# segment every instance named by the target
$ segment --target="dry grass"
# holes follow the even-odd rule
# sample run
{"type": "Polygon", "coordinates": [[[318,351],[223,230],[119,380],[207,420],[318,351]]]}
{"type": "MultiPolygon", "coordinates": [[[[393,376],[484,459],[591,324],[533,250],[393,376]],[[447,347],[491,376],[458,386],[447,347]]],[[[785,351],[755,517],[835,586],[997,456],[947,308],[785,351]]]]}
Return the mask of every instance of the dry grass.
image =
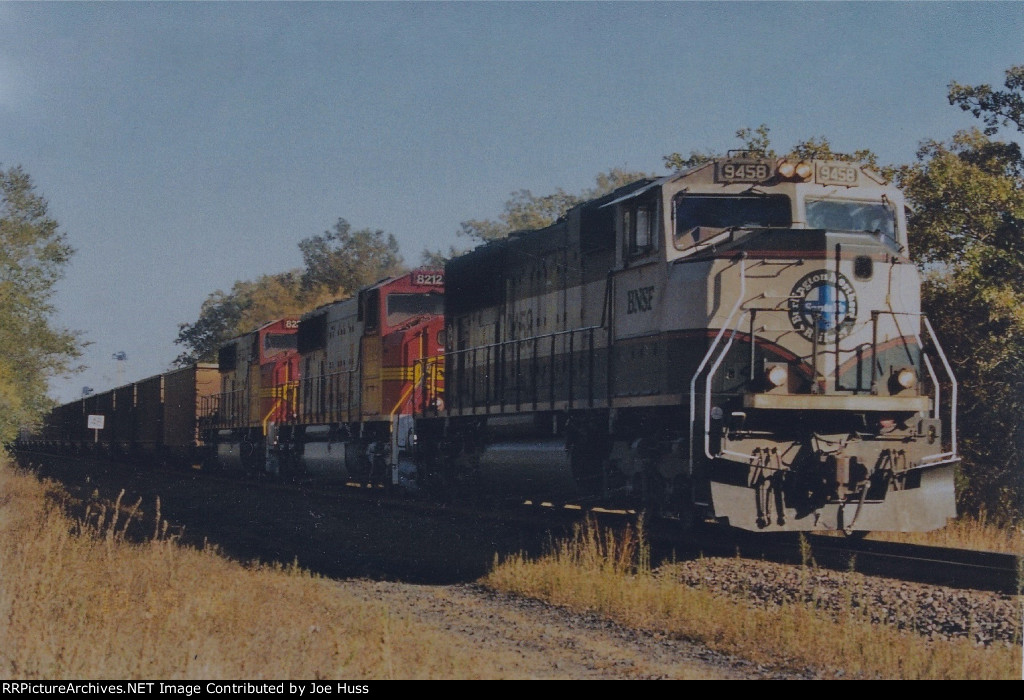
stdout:
{"type": "MultiPolygon", "coordinates": [[[[509,677],[491,653],[388,609],[384,603],[346,591],[344,583],[317,578],[295,567],[241,566],[213,552],[182,547],[160,516],[158,503],[112,503],[90,506],[84,519],[72,522],[64,514],[61,490],[0,464],[0,677],[11,679],[68,678],[178,679],[343,678],[349,679],[509,677]]],[[[493,587],[599,613],[631,626],[659,630],[768,665],[818,669],[827,677],[839,669],[860,677],[913,678],[1017,678],[1020,673],[1020,651],[1001,646],[982,650],[967,643],[932,643],[866,623],[856,611],[837,622],[808,607],[793,605],[780,611],[753,610],[705,591],[686,589],[652,569],[642,532],[618,538],[591,528],[552,548],[553,554],[533,562],[517,556],[499,564],[485,582],[493,587]]]]}
{"type": "Polygon", "coordinates": [[[1024,525],[1004,525],[990,521],[986,513],[983,512],[976,516],[962,516],[950,521],[946,527],[934,531],[921,533],[870,533],[867,538],[888,541],[903,542],[924,545],[1010,553],[1024,556],[1024,525]]]}
{"type": "Polygon", "coordinates": [[[297,568],[242,566],[214,553],[178,546],[156,510],[144,514],[142,504],[93,507],[86,521],[72,522],[64,514],[56,488],[0,464],[0,677],[7,679],[98,678],[149,679],[477,678],[494,666],[470,649],[454,648],[440,631],[394,615],[382,603],[346,596],[343,583],[313,577],[297,568]],[[125,528],[145,528],[148,539],[139,545],[125,541],[125,528]]]}
{"type": "Polygon", "coordinates": [[[983,648],[966,641],[933,642],[868,622],[861,611],[852,606],[836,620],[832,615],[805,605],[792,604],[775,610],[759,610],[704,590],[681,587],[675,579],[651,569],[641,533],[633,532],[618,540],[611,534],[590,526],[576,530],[575,537],[553,547],[551,553],[533,562],[519,555],[499,563],[484,583],[494,588],[575,608],[597,612],[626,625],[664,632],[766,665],[799,670],[810,669],[824,677],[846,677],[904,679],[1012,679],[1021,678],[1021,650],[1004,644],[983,648]]]}

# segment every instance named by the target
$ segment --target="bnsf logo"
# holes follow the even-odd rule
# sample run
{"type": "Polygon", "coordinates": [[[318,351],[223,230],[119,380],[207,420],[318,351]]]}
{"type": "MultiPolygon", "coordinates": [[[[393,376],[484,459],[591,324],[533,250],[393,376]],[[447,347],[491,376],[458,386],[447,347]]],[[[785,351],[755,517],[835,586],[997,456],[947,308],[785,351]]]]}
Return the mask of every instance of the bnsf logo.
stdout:
{"type": "Polygon", "coordinates": [[[421,285],[431,285],[438,286],[443,285],[444,281],[442,274],[414,274],[414,284],[421,285]]]}
{"type": "Polygon", "coordinates": [[[654,286],[645,287],[627,291],[627,314],[641,313],[651,311],[653,302],[654,292],[654,286]]]}

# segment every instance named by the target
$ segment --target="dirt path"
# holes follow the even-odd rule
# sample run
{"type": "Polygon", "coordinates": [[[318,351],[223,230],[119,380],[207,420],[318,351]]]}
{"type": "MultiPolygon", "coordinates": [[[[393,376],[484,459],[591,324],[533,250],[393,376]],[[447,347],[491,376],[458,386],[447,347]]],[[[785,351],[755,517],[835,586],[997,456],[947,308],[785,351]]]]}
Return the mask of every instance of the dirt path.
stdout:
{"type": "Polygon", "coordinates": [[[471,584],[430,585],[352,580],[338,583],[348,594],[382,602],[396,614],[446,634],[453,647],[470,648],[490,658],[489,668],[493,678],[544,679],[745,679],[793,677],[774,673],[743,660],[710,651],[701,646],[619,626],[596,616],[576,614],[541,602],[493,593],[471,584]]]}

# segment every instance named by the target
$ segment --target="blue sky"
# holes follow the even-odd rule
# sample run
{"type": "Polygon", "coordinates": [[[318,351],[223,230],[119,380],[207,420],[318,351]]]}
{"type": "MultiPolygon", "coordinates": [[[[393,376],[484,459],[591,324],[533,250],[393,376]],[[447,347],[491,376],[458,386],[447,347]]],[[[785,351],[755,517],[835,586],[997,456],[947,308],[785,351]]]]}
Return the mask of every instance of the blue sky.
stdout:
{"type": "Polygon", "coordinates": [[[180,323],[194,321],[206,296],[235,282],[300,266],[299,240],[326,231],[342,216],[356,228],[380,228],[397,236],[407,263],[416,263],[423,248],[448,248],[463,220],[496,217],[513,190],[581,192],[611,166],[661,173],[663,154],[738,147],[735,130],[766,123],[779,149],[811,136],[827,136],[837,150],[873,149],[884,163],[910,163],[922,139],[944,139],[979,122],[946,102],[948,82],[1002,84],[1005,68],[1024,62],[1024,3],[1016,2],[358,3],[0,3],[0,165],[21,165],[30,175],[77,252],[55,296],[58,325],[83,332],[85,372],[53,382],[52,395],[63,401],[79,397],[83,385],[101,391],[164,371],[181,349],[173,343],[180,323]]]}

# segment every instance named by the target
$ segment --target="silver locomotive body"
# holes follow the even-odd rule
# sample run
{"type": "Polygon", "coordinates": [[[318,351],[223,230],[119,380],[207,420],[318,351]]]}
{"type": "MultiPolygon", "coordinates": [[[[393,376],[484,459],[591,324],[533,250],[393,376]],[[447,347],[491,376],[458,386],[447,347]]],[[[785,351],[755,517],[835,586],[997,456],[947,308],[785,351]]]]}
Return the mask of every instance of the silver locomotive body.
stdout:
{"type": "Polygon", "coordinates": [[[903,196],[869,169],[838,161],[794,161],[743,157],[719,159],[663,179],[641,181],[575,208],[550,228],[513,234],[451,261],[446,269],[448,342],[444,411],[416,421],[420,476],[452,489],[461,484],[519,498],[623,500],[682,518],[713,518],[748,530],[925,530],[940,527],[954,514],[955,380],[920,309],[918,272],[907,256],[903,196]]]}

